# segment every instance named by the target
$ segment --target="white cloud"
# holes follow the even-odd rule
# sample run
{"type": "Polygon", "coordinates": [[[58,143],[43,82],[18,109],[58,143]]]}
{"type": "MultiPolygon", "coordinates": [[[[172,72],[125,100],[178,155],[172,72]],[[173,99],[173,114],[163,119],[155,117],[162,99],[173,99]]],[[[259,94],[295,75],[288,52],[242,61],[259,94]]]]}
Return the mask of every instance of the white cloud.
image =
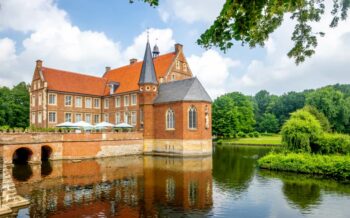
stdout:
{"type": "Polygon", "coordinates": [[[188,59],[189,65],[194,75],[197,76],[206,88],[211,96],[215,97],[222,94],[226,92],[227,81],[230,75],[230,71],[236,66],[240,65],[240,62],[232,59],[221,56],[217,51],[213,50],[207,50],[200,56],[195,55],[191,55],[188,59]]]}
{"type": "MultiPolygon", "coordinates": [[[[151,46],[157,43],[161,53],[165,53],[169,51],[174,47],[175,41],[173,38],[173,32],[170,28],[164,29],[157,29],[151,28],[148,30],[149,32],[149,39],[151,46]]],[[[126,49],[124,57],[128,58],[133,58],[142,59],[144,54],[145,48],[145,43],[147,39],[147,31],[142,32],[144,33],[142,33],[134,39],[133,44],[126,49]]]]}
{"type": "Polygon", "coordinates": [[[165,23],[173,16],[184,21],[188,23],[192,23],[198,21],[209,23],[213,22],[215,18],[219,15],[225,1],[223,0],[190,0],[192,1],[184,0],[168,0],[160,3],[158,11],[161,18],[165,23]]]}
{"type": "MultiPolygon", "coordinates": [[[[136,37],[133,44],[124,51],[120,47],[119,43],[108,38],[103,32],[89,31],[83,31],[78,27],[73,25],[67,17],[67,13],[56,6],[53,0],[0,0],[1,7],[0,20],[0,30],[8,29],[27,33],[28,37],[22,41],[23,48],[21,52],[16,51],[15,42],[9,38],[0,39],[0,85],[12,85],[22,81],[29,82],[32,76],[35,60],[42,59],[45,66],[100,76],[104,73],[105,66],[116,67],[127,63],[128,59],[132,57],[142,58],[144,53],[146,38],[146,31],[136,37]]],[[[171,29],[150,29],[150,41],[155,43],[155,38],[159,37],[158,44],[162,53],[168,51],[174,44],[173,33],[171,29]]]]}

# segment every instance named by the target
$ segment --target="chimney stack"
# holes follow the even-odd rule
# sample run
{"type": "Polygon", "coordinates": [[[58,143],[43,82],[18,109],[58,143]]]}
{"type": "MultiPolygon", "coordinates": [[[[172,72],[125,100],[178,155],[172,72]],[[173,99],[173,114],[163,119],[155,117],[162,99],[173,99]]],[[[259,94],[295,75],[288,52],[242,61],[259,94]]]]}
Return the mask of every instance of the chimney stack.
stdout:
{"type": "Polygon", "coordinates": [[[42,65],[43,61],[39,59],[36,61],[36,68],[41,69],[42,67],[42,65]]]}
{"type": "Polygon", "coordinates": [[[179,43],[176,43],[175,46],[175,50],[176,54],[180,52],[181,50],[182,52],[183,46],[183,45],[179,43]]]}
{"type": "Polygon", "coordinates": [[[130,65],[136,63],[137,61],[137,59],[136,58],[132,58],[131,60],[130,58],[130,65]]]}
{"type": "Polygon", "coordinates": [[[111,67],[107,66],[105,68],[105,72],[107,72],[111,70],[111,67]]]}

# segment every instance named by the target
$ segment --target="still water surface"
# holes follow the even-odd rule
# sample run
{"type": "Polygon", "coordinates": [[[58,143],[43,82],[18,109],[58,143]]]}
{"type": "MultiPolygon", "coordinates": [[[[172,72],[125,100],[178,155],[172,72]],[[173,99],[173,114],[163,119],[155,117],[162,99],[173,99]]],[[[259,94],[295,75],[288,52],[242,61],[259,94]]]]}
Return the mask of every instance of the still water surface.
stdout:
{"type": "Polygon", "coordinates": [[[350,217],[350,185],[330,180],[302,175],[272,172],[257,169],[256,160],[268,152],[270,148],[260,147],[230,146],[216,146],[213,157],[199,158],[183,158],[140,156],[133,156],[75,162],[69,161],[55,161],[36,166],[15,166],[12,171],[12,175],[18,194],[30,200],[31,204],[27,207],[18,210],[14,216],[21,217],[209,217],[325,217],[329,218],[338,217],[350,217]]]}

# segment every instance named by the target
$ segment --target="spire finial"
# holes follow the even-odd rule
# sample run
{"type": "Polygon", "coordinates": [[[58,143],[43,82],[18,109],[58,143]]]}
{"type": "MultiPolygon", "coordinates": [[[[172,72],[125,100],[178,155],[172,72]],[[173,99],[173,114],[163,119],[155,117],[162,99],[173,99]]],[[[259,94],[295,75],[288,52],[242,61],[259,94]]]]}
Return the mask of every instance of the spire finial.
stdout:
{"type": "Polygon", "coordinates": [[[149,42],[149,28],[147,28],[147,42],[149,42]]]}

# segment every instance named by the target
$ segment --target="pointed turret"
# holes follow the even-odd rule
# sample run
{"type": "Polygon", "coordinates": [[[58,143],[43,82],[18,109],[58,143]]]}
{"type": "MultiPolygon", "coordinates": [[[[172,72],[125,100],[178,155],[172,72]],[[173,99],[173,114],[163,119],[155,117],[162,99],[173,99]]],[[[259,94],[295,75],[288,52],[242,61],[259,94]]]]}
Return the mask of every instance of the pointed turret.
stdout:
{"type": "Polygon", "coordinates": [[[152,54],[149,42],[147,40],[146,49],[143,62],[140,76],[139,81],[139,85],[148,84],[158,84],[158,82],[156,76],[155,69],[153,61],[152,54]]]}

